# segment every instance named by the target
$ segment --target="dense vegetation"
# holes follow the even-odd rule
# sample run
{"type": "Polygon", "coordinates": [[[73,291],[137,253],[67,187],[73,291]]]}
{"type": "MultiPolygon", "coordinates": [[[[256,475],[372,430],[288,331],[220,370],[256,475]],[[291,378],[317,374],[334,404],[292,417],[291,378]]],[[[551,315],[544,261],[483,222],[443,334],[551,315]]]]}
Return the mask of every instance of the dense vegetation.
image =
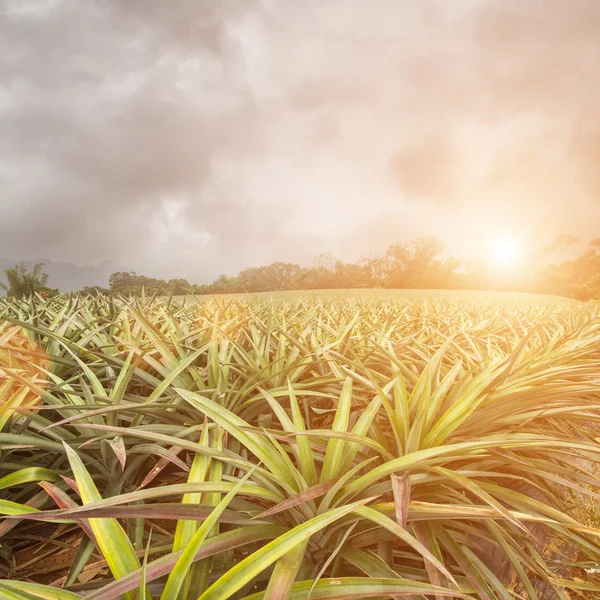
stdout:
{"type": "Polygon", "coordinates": [[[58,294],[59,290],[47,287],[48,275],[43,271],[44,267],[44,263],[36,263],[30,272],[23,262],[3,271],[6,278],[6,283],[0,282],[0,288],[6,292],[7,296],[20,298],[37,294],[45,296],[58,294]]]}
{"type": "MultiPolygon", "coordinates": [[[[235,277],[220,276],[210,285],[191,284],[184,278],[165,280],[139,275],[133,272],[114,272],[109,279],[109,288],[94,286],[85,287],[78,292],[85,295],[111,294],[132,295],[164,295],[168,296],[214,294],[249,293],[291,290],[346,289],[459,289],[515,291],[544,293],[576,298],[581,300],[600,299],[600,238],[591,242],[585,252],[575,259],[558,262],[550,260],[577,240],[571,236],[560,236],[551,244],[535,251],[512,272],[502,274],[492,269],[480,257],[468,260],[450,257],[443,260],[439,258],[445,246],[439,239],[432,237],[419,238],[409,244],[392,244],[384,255],[364,258],[356,263],[344,263],[327,254],[316,256],[313,267],[305,268],[293,263],[277,262],[261,267],[244,269],[235,277]]],[[[32,273],[28,273],[22,264],[4,272],[9,284],[2,285],[8,296],[23,297],[33,292],[59,293],[46,287],[46,277],[41,270],[44,265],[36,265],[32,273]]]]}
{"type": "MultiPolygon", "coordinates": [[[[592,241],[585,252],[575,259],[556,263],[549,259],[575,241],[571,236],[562,236],[551,244],[534,252],[514,273],[503,276],[489,270],[489,266],[479,259],[439,258],[444,248],[443,243],[435,238],[419,238],[410,244],[392,244],[384,255],[361,259],[358,263],[346,263],[336,260],[330,255],[319,255],[312,267],[304,268],[292,263],[278,262],[262,267],[244,269],[235,277],[221,276],[210,285],[192,285],[184,279],[160,280],[129,273],[114,273],[110,279],[110,291],[123,294],[140,294],[143,288],[147,294],[215,294],[290,290],[379,288],[400,289],[454,289],[507,290],[553,294],[585,300],[600,297],[600,239],[592,241]]],[[[95,293],[109,290],[87,289],[83,293],[95,293]]]]}
{"type": "Polygon", "coordinates": [[[93,600],[159,598],[167,600],[408,597],[413,598],[592,598],[599,588],[583,578],[583,567],[600,563],[599,531],[586,507],[596,505],[600,492],[595,466],[600,456],[597,427],[600,416],[600,313],[597,305],[540,296],[427,292],[386,298],[285,298],[277,300],[130,298],[104,296],[0,299],[0,442],[2,453],[0,544],[0,597],[10,599],[93,600]]]}

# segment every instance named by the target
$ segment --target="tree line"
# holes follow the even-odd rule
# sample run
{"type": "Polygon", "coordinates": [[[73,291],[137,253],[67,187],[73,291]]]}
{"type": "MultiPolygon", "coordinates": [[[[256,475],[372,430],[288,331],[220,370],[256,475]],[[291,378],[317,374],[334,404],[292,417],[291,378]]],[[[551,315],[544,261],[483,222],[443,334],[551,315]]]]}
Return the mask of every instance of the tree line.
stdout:
{"type": "MultiPolygon", "coordinates": [[[[302,267],[296,263],[276,262],[269,265],[244,269],[235,277],[220,276],[210,284],[193,284],[182,278],[163,280],[127,272],[113,273],[109,279],[109,289],[96,286],[83,288],[79,293],[90,295],[105,294],[140,295],[165,295],[250,293],[293,290],[376,288],[405,289],[486,289],[546,293],[586,300],[600,298],[600,238],[591,241],[584,252],[575,259],[552,263],[549,259],[577,241],[573,236],[564,235],[558,237],[550,244],[537,250],[509,273],[492,272],[488,264],[481,259],[441,258],[444,248],[443,242],[435,237],[420,237],[409,243],[393,243],[383,255],[362,258],[355,263],[347,263],[337,260],[330,254],[319,254],[311,267],[302,267]]],[[[43,272],[43,264],[35,265],[31,273],[21,264],[5,271],[7,283],[1,284],[9,296],[23,297],[35,292],[46,296],[59,292],[47,286],[47,277],[43,272]]]]}

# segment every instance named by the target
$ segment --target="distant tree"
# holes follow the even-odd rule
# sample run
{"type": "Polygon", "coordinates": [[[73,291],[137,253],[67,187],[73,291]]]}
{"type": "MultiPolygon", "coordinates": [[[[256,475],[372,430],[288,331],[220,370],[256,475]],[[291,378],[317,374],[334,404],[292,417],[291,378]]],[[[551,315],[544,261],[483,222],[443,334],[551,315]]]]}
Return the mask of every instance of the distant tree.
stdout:
{"type": "Polygon", "coordinates": [[[293,289],[301,289],[305,290],[310,289],[331,289],[336,287],[336,276],[334,271],[322,266],[317,266],[315,267],[301,269],[294,275],[293,282],[293,289]]]}
{"type": "Polygon", "coordinates": [[[413,268],[417,268],[424,269],[431,265],[434,260],[444,249],[445,245],[440,239],[434,236],[427,236],[423,237],[419,237],[411,243],[412,249],[411,261],[413,268]]]}
{"type": "Polygon", "coordinates": [[[265,272],[265,268],[259,268],[252,267],[241,270],[237,278],[237,284],[242,292],[255,292],[264,291],[264,289],[267,284],[267,278],[265,272]]]}
{"type": "Polygon", "coordinates": [[[269,265],[261,267],[253,267],[242,270],[236,278],[228,279],[226,284],[221,278],[214,283],[215,289],[215,293],[221,293],[223,286],[229,292],[257,292],[274,291],[290,289],[297,289],[297,284],[295,278],[302,269],[299,265],[292,263],[276,262],[269,265]]]}
{"type": "Polygon", "coordinates": [[[106,288],[100,287],[102,286],[86,286],[77,292],[78,294],[85,295],[99,296],[100,295],[107,295],[111,294],[111,290],[106,288]]]}
{"type": "Polygon", "coordinates": [[[210,285],[206,284],[200,284],[202,285],[194,284],[191,287],[190,293],[196,295],[201,295],[210,294],[210,285]]]}
{"type": "Polygon", "coordinates": [[[226,275],[222,274],[209,286],[209,293],[221,294],[224,293],[231,293],[231,281],[226,275]]]}
{"type": "Polygon", "coordinates": [[[387,256],[375,256],[361,257],[358,263],[363,269],[370,282],[369,287],[375,287],[373,288],[383,287],[387,281],[389,274],[389,257],[387,256]]]}
{"type": "Polygon", "coordinates": [[[185,295],[193,293],[192,288],[193,287],[186,279],[179,278],[170,279],[167,283],[170,294],[175,295],[185,295]]]}
{"type": "Polygon", "coordinates": [[[122,293],[125,288],[131,287],[136,285],[137,276],[135,272],[115,272],[109,276],[109,286],[112,292],[122,293]]]}
{"type": "Polygon", "coordinates": [[[140,295],[143,291],[148,295],[157,294],[164,295],[169,294],[171,288],[167,282],[163,280],[147,277],[142,275],[138,275],[134,272],[117,272],[110,275],[109,280],[109,284],[111,292],[126,295],[140,295]]]}
{"type": "Polygon", "coordinates": [[[454,264],[441,262],[437,258],[444,248],[443,242],[435,237],[420,237],[408,244],[395,243],[389,246],[382,263],[379,267],[386,286],[394,288],[431,288],[440,286],[440,280],[448,277],[451,269],[455,268],[454,264]]]}
{"type": "Polygon", "coordinates": [[[300,272],[301,268],[299,265],[292,263],[276,262],[266,267],[266,273],[268,285],[268,291],[275,290],[284,290],[293,288],[293,281],[296,275],[300,272]]]}
{"type": "Polygon", "coordinates": [[[379,265],[380,276],[387,287],[396,288],[400,288],[409,287],[409,271],[412,252],[408,244],[394,243],[388,247],[386,254],[382,259],[379,265]]]}
{"type": "MultiPolygon", "coordinates": [[[[110,277],[110,291],[126,295],[153,294],[161,295],[200,294],[215,294],[293,290],[348,288],[429,288],[452,289],[499,289],[549,293],[587,300],[600,297],[600,238],[593,240],[583,254],[577,258],[557,264],[548,262],[547,257],[561,252],[577,241],[573,236],[560,235],[547,245],[534,249],[523,263],[519,273],[505,279],[490,271],[489,262],[482,256],[475,256],[468,260],[454,257],[440,258],[444,248],[442,241],[435,237],[420,237],[408,243],[392,243],[383,255],[364,257],[355,263],[343,263],[327,253],[316,256],[313,267],[303,268],[296,264],[279,261],[266,266],[246,268],[235,277],[220,276],[209,285],[190,284],[186,279],[173,279],[166,281],[126,272],[113,273],[110,277]]],[[[94,288],[85,288],[88,293],[94,293],[94,288]]]]}
{"type": "Polygon", "coordinates": [[[541,286],[543,292],[569,296],[582,300],[600,299],[600,237],[590,242],[585,252],[580,256],[572,260],[565,261],[557,265],[553,264],[548,265],[543,274],[541,286]]]}
{"type": "Polygon", "coordinates": [[[335,286],[341,289],[351,289],[372,287],[372,280],[368,271],[363,264],[351,263],[344,263],[338,260],[335,265],[335,286]]]}
{"type": "Polygon", "coordinates": [[[337,261],[335,257],[334,257],[332,253],[327,252],[325,253],[321,253],[316,256],[313,260],[313,265],[316,267],[322,267],[329,270],[333,270],[337,261]]]}
{"type": "Polygon", "coordinates": [[[29,273],[23,261],[13,267],[5,270],[4,273],[7,280],[6,284],[0,282],[0,287],[6,291],[7,296],[20,298],[38,293],[48,296],[58,293],[58,289],[49,288],[46,284],[49,276],[43,270],[45,264],[39,263],[35,264],[29,273]]]}

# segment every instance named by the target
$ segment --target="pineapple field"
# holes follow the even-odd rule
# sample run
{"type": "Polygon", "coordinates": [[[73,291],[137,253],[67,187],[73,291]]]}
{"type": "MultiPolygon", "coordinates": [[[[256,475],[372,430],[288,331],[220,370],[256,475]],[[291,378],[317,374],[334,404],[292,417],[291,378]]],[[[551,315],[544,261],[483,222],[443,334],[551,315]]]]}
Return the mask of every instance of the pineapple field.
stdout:
{"type": "Polygon", "coordinates": [[[502,293],[368,290],[324,294],[197,297],[37,296],[26,300],[0,299],[0,598],[8,600],[165,600],[406,598],[541,599],[599,598],[600,528],[598,462],[600,458],[600,305],[547,296],[502,293]]]}

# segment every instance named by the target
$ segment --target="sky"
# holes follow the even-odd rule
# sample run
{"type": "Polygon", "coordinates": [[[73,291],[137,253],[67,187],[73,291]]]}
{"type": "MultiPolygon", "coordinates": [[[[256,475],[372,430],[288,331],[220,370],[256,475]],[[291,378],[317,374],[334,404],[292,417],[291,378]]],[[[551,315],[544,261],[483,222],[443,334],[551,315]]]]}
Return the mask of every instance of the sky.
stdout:
{"type": "Polygon", "coordinates": [[[431,234],[443,238],[450,254],[473,256],[494,236],[546,241],[559,233],[572,233],[586,240],[600,236],[600,3],[596,0],[223,0],[87,0],[0,0],[0,256],[18,260],[44,259],[92,265],[109,259],[145,275],[205,282],[222,273],[233,275],[243,268],[282,260],[309,265],[317,254],[328,251],[346,262],[384,251],[389,244],[431,234]]]}

